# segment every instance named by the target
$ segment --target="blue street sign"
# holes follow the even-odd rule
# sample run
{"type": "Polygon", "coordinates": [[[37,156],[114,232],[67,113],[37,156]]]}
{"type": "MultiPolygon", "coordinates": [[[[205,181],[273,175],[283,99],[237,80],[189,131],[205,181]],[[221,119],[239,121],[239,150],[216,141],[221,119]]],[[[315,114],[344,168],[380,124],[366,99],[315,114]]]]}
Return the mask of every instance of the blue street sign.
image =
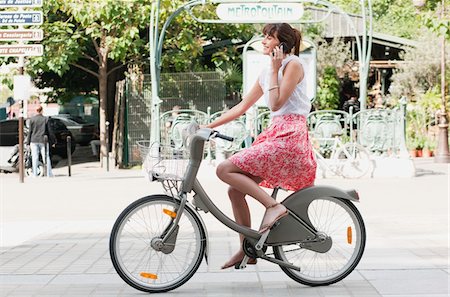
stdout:
{"type": "Polygon", "coordinates": [[[44,0],[0,0],[0,7],[42,7],[43,1],[44,0]]]}
{"type": "Polygon", "coordinates": [[[29,11],[23,12],[14,12],[9,11],[5,12],[0,12],[0,25],[41,25],[43,22],[43,16],[42,12],[29,11]]]}

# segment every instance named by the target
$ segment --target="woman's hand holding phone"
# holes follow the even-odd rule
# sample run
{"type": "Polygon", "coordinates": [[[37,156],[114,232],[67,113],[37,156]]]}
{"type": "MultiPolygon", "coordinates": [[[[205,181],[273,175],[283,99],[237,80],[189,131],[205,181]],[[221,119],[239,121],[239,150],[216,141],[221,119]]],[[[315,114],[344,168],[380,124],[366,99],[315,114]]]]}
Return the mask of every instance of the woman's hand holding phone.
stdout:
{"type": "Polygon", "coordinates": [[[278,71],[279,68],[280,70],[282,60],[284,59],[283,47],[283,43],[281,43],[281,44],[275,47],[274,48],[271,55],[272,69],[276,71],[278,71]]]}

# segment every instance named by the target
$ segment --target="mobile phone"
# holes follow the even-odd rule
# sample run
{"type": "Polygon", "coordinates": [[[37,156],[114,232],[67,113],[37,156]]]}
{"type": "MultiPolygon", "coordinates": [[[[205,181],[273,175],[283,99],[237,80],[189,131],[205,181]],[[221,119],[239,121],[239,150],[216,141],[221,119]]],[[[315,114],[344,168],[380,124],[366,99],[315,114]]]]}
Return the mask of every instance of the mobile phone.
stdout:
{"type": "Polygon", "coordinates": [[[282,42],[279,44],[279,46],[285,54],[289,53],[289,51],[287,47],[286,43],[282,42]]]}

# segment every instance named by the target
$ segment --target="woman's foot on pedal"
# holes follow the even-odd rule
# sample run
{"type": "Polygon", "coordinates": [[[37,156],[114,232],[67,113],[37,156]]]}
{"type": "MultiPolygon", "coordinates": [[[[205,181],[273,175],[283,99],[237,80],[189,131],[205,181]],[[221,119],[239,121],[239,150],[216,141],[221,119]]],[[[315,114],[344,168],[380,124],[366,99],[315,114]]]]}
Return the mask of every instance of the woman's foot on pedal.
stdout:
{"type": "Polygon", "coordinates": [[[287,210],[285,206],[279,203],[277,203],[267,207],[259,232],[263,233],[270,229],[276,222],[288,214],[287,210]]]}
{"type": "MultiPolygon", "coordinates": [[[[245,255],[244,252],[239,252],[234,255],[233,255],[231,259],[224,264],[221,268],[222,269],[227,269],[233,267],[237,266],[236,265],[241,263],[245,255]]],[[[253,258],[249,258],[248,262],[246,263],[249,265],[255,265],[257,262],[257,260],[253,258]]]]}

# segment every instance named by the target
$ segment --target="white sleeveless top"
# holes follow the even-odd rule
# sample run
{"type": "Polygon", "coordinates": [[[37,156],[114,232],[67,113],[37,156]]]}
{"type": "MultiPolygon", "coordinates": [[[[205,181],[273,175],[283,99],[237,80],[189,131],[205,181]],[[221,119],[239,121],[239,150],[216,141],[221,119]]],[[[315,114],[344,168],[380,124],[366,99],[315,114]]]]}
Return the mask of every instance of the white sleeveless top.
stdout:
{"type": "MultiPolygon", "coordinates": [[[[306,117],[309,113],[311,109],[311,103],[305,93],[306,89],[306,81],[305,76],[307,75],[305,71],[306,68],[303,65],[304,77],[297,85],[291,95],[280,109],[276,111],[271,111],[271,117],[287,114],[297,114],[302,115],[306,117]]],[[[264,69],[259,77],[259,83],[264,93],[263,96],[266,104],[270,110],[269,97],[269,93],[271,73],[271,64],[266,68],[264,69]]],[[[286,66],[290,61],[295,60],[302,64],[300,58],[295,55],[290,55],[282,60],[282,65],[278,72],[278,76],[279,86],[283,76],[283,72],[286,66]]]]}

